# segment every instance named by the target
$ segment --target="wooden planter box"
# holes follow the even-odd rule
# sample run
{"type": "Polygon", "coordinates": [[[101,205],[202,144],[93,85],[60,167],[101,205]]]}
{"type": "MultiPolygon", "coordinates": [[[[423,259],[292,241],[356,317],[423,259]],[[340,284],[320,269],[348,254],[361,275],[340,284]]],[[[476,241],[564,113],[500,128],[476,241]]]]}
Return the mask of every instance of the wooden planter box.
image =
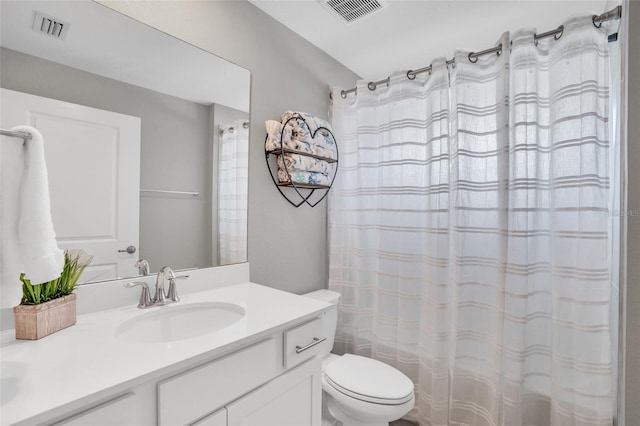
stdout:
{"type": "Polygon", "coordinates": [[[13,308],[14,314],[16,339],[29,340],[36,340],[73,325],[76,323],[76,293],[72,294],[37,305],[18,305],[13,308]]]}

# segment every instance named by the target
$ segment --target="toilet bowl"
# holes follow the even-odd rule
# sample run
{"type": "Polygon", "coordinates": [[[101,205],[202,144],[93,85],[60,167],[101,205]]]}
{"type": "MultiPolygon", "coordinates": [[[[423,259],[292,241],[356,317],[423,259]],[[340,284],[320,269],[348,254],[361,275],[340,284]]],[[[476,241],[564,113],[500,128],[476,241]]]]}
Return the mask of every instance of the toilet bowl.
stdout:
{"type": "Polygon", "coordinates": [[[322,426],[387,426],[391,421],[401,418],[413,408],[415,401],[413,383],[409,378],[396,369],[382,362],[369,358],[348,354],[340,356],[327,352],[332,348],[337,324],[337,306],[340,296],[337,292],[326,290],[319,290],[303,295],[330,303],[336,307],[327,312],[323,321],[324,330],[328,340],[327,351],[323,356],[322,368],[323,408],[322,426]]]}

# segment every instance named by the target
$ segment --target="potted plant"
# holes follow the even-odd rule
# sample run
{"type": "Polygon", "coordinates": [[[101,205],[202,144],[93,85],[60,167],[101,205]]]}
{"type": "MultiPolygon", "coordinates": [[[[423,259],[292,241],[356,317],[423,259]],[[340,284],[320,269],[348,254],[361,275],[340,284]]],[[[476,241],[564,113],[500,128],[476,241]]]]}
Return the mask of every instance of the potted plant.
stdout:
{"type": "Polygon", "coordinates": [[[64,254],[64,266],[60,277],[51,281],[42,284],[32,285],[29,279],[21,272],[20,279],[22,283],[23,295],[20,305],[13,307],[14,313],[16,339],[36,340],[75,324],[76,320],[76,296],[73,292],[80,276],[94,258],[81,250],[67,250],[64,254]]]}

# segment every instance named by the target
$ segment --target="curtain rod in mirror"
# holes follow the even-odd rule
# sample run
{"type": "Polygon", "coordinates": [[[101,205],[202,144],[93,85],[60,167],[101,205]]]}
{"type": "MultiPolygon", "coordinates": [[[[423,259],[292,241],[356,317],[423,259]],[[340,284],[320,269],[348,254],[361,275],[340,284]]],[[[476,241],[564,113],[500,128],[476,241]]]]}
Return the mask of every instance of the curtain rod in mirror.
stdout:
{"type": "Polygon", "coordinates": [[[139,189],[142,194],[143,192],[150,193],[162,193],[178,195],[190,195],[195,197],[200,196],[199,192],[178,191],[166,190],[144,189],[139,189]]]}

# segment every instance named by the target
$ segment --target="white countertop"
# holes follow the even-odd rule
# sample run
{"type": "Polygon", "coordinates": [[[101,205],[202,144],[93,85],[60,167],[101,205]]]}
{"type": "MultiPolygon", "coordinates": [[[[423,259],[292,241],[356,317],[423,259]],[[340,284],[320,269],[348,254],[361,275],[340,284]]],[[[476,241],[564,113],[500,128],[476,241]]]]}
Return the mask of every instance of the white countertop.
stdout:
{"type": "Polygon", "coordinates": [[[154,307],[142,310],[131,306],[77,316],[76,325],[36,341],[15,341],[14,329],[0,333],[0,368],[1,387],[0,424],[11,425],[38,417],[39,421],[48,411],[77,402],[81,399],[126,383],[137,384],[147,376],[205,354],[209,357],[228,352],[264,337],[279,328],[315,316],[330,306],[323,302],[252,283],[244,283],[183,295],[180,302],[162,307],[154,307]],[[238,322],[223,330],[202,336],[168,343],[142,343],[123,341],[113,334],[119,324],[134,317],[151,314],[157,310],[198,302],[223,302],[236,304],[245,309],[246,315],[238,322]]]}

